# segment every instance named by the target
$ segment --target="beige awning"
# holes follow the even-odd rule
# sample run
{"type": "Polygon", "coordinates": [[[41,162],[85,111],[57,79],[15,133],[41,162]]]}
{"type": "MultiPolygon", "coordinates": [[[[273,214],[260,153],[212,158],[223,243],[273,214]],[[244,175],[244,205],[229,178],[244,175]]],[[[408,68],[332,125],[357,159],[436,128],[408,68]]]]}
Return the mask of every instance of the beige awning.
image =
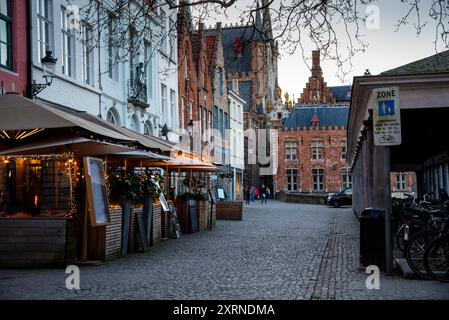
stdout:
{"type": "Polygon", "coordinates": [[[68,152],[73,152],[74,155],[80,157],[85,156],[106,155],[125,152],[133,152],[134,150],[125,146],[102,141],[98,141],[81,137],[76,137],[74,138],[55,138],[26,144],[1,151],[0,156],[12,156],[35,155],[58,154],[68,152]]]}
{"type": "Polygon", "coordinates": [[[58,128],[79,127],[87,130],[93,133],[121,141],[131,142],[135,142],[136,140],[115,130],[110,129],[87,120],[80,117],[75,114],[58,109],[41,102],[31,100],[27,98],[14,94],[7,94],[5,95],[0,95],[0,130],[25,130],[39,128],[58,128]]]}
{"type": "Polygon", "coordinates": [[[164,160],[168,160],[171,158],[170,157],[152,152],[148,151],[136,150],[132,150],[134,151],[128,151],[115,153],[111,155],[112,159],[114,157],[126,158],[131,159],[137,159],[146,160],[151,159],[164,160]]]}

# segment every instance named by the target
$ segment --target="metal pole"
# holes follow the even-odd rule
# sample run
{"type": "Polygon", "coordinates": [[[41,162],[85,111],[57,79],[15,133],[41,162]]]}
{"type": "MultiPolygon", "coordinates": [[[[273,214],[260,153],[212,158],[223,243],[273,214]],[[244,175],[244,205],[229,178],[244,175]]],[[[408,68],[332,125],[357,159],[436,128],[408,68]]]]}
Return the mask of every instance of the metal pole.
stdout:
{"type": "Polygon", "coordinates": [[[385,223],[386,257],[386,275],[392,275],[393,269],[393,256],[392,247],[391,224],[392,209],[391,202],[391,193],[390,170],[390,147],[384,147],[384,162],[385,188],[385,223]]]}

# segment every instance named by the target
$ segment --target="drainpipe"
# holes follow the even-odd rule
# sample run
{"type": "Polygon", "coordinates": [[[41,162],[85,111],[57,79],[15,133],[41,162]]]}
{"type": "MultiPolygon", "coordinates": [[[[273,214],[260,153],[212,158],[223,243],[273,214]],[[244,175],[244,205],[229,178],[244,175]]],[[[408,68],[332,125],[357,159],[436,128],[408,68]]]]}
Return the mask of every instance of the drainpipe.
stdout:
{"type": "Polygon", "coordinates": [[[32,99],[32,92],[31,88],[32,80],[32,70],[33,66],[32,59],[32,44],[33,46],[32,37],[32,32],[31,1],[33,0],[30,0],[26,2],[27,27],[27,40],[28,44],[27,49],[27,62],[28,66],[27,71],[27,80],[25,92],[26,97],[32,99]]]}
{"type": "MultiPolygon", "coordinates": [[[[98,49],[98,81],[99,89],[101,92],[99,95],[99,104],[98,108],[99,114],[97,115],[101,118],[102,118],[101,111],[101,107],[102,87],[102,82],[101,63],[101,49],[100,51],[101,46],[99,46],[98,49]]],[[[98,25],[100,24],[99,1],[97,4],[97,21],[98,25]]],[[[99,27],[98,26],[97,34],[97,38],[100,43],[101,41],[101,31],[99,27]]]]}

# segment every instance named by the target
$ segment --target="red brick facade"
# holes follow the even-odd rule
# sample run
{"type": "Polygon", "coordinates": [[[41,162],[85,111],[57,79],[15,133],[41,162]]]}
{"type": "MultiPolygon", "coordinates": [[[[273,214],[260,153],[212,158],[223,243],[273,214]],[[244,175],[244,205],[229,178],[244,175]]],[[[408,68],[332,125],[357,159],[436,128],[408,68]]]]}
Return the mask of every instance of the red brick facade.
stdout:
{"type": "Polygon", "coordinates": [[[326,128],[326,130],[318,130],[312,127],[292,131],[287,131],[280,129],[279,133],[278,148],[278,171],[274,178],[275,192],[289,191],[294,192],[334,192],[342,189],[348,181],[343,175],[342,169],[350,168],[344,158],[344,147],[346,144],[346,131],[343,127],[326,128]],[[314,189],[312,169],[322,169],[324,177],[322,190],[314,189]],[[286,169],[293,169],[296,177],[297,186],[288,188],[288,177],[286,173],[286,169]],[[322,159],[318,160],[312,159],[312,149],[317,140],[322,151],[322,159]],[[287,159],[287,146],[291,146],[296,144],[296,159],[287,159]]]}
{"type": "Polygon", "coordinates": [[[27,13],[28,9],[27,4],[28,1],[22,0],[17,0],[13,1],[10,1],[11,5],[12,42],[12,62],[11,69],[8,70],[9,67],[2,66],[0,69],[0,94],[9,93],[18,93],[24,95],[28,95],[26,94],[28,79],[28,41],[27,18],[27,13]]]}
{"type": "Polygon", "coordinates": [[[315,49],[312,53],[312,67],[311,72],[312,74],[308,82],[302,92],[301,97],[297,100],[301,104],[326,103],[335,103],[335,99],[327,86],[327,83],[325,82],[320,64],[320,51],[315,49]]]}
{"type": "Polygon", "coordinates": [[[203,135],[204,131],[209,129],[212,122],[212,106],[213,102],[212,91],[207,52],[206,39],[203,33],[203,24],[199,23],[199,29],[196,31],[191,30],[191,22],[186,12],[187,8],[181,7],[178,13],[178,59],[179,63],[178,70],[179,109],[181,124],[186,128],[191,119],[194,124],[194,143],[193,148],[195,156],[199,157],[204,156],[201,151],[204,146],[203,139],[199,137],[203,135]]]}

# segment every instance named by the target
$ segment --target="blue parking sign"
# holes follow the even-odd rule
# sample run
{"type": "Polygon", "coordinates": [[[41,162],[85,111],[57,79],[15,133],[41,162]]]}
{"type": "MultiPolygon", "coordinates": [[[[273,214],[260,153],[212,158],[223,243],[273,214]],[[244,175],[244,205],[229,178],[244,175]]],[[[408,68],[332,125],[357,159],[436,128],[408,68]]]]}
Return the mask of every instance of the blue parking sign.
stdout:
{"type": "Polygon", "coordinates": [[[381,116],[394,116],[395,114],[395,100],[384,100],[382,101],[378,101],[378,115],[381,116]]]}

